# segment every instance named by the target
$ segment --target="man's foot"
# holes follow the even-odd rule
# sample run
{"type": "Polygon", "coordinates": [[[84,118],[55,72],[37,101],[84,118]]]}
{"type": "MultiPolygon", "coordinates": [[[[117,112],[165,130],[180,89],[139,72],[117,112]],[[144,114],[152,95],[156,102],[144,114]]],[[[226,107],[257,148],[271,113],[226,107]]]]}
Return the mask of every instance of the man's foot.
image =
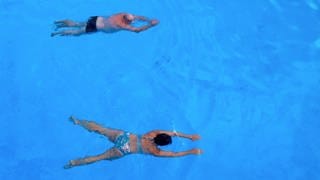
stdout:
{"type": "Polygon", "coordinates": [[[69,160],[69,163],[64,166],[64,169],[69,169],[73,167],[74,165],[74,163],[72,159],[70,162],[69,160]]]}
{"type": "MultiPolygon", "coordinates": [[[[76,125],[80,124],[80,121],[73,116],[70,116],[69,120],[72,122],[76,125]]],[[[70,160],[70,162],[71,162],[71,161],[70,160]]]]}
{"type": "Polygon", "coordinates": [[[53,32],[52,34],[51,32],[51,37],[53,37],[61,33],[59,32],[53,32]]]}

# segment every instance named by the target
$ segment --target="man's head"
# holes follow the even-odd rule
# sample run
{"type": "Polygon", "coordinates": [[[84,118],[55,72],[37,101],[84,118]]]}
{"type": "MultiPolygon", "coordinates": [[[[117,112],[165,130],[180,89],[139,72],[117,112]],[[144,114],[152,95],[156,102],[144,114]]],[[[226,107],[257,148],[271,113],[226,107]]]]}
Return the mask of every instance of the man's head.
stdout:
{"type": "Polygon", "coordinates": [[[127,23],[132,23],[133,19],[134,21],[134,16],[131,14],[126,14],[125,16],[124,14],[124,19],[125,19],[127,23]]]}

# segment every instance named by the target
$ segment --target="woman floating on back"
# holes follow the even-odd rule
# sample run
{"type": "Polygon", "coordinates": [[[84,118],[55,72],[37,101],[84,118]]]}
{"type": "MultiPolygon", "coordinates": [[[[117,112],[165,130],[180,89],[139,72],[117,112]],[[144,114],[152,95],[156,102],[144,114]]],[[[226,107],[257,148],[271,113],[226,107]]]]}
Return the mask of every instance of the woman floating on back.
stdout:
{"type": "Polygon", "coordinates": [[[112,142],[114,143],[114,146],[103,153],[95,156],[91,156],[77,159],[69,161],[69,163],[63,167],[66,168],[70,168],[76,166],[84,165],[96,162],[102,160],[114,160],[125,156],[131,154],[149,154],[160,157],[176,157],[188,155],[193,154],[198,155],[202,153],[202,149],[192,149],[187,151],[177,152],[163,151],[157,146],[164,146],[172,143],[172,139],[171,137],[175,136],[182,137],[190,139],[194,141],[200,139],[200,135],[189,135],[177,132],[166,131],[158,130],[154,130],[147,133],[141,136],[121,130],[103,127],[100,125],[92,121],[80,120],[74,117],[70,117],[70,119],[74,124],[79,125],[91,132],[92,131],[105,136],[112,142]]]}
{"type": "Polygon", "coordinates": [[[88,19],[87,22],[78,22],[71,20],[63,20],[55,21],[54,23],[56,26],[56,30],[61,29],[59,28],[64,28],[64,30],[58,31],[51,33],[52,37],[57,35],[66,36],[72,35],[77,36],[84,34],[91,33],[99,31],[109,33],[116,32],[122,30],[126,30],[138,33],[156,25],[159,23],[157,19],[149,19],[145,17],[141,16],[137,16],[132,14],[126,13],[118,13],[108,17],[102,16],[93,16],[88,19]],[[144,21],[148,24],[140,27],[135,27],[131,25],[135,21],[144,21]]]}

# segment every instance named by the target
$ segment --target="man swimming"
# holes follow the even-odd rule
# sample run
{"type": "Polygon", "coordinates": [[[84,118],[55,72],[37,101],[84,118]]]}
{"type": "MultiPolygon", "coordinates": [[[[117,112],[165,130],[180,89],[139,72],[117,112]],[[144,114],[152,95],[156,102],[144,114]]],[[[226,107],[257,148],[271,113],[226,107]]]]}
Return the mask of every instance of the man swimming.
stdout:
{"type": "Polygon", "coordinates": [[[176,157],[188,155],[193,154],[198,155],[202,153],[202,149],[193,149],[185,151],[179,152],[163,151],[157,146],[164,146],[172,143],[172,138],[170,137],[176,136],[180,137],[187,138],[194,141],[200,139],[200,135],[189,135],[178,132],[165,131],[161,130],[154,130],[147,133],[143,135],[138,135],[121,130],[103,127],[100,125],[92,121],[82,120],[77,119],[71,116],[70,119],[74,124],[79,125],[91,132],[92,131],[105,136],[107,138],[114,143],[114,146],[103,153],[95,156],[90,156],[69,161],[69,163],[63,167],[66,168],[71,168],[77,166],[93,163],[97,161],[104,160],[114,160],[125,156],[131,154],[149,154],[160,157],[176,157]]]}
{"type": "Polygon", "coordinates": [[[155,19],[149,19],[145,17],[141,16],[137,16],[132,14],[126,13],[119,13],[108,17],[100,16],[93,16],[88,19],[87,22],[78,22],[70,20],[63,20],[55,21],[56,28],[55,30],[62,28],[69,28],[51,33],[52,37],[57,35],[64,36],[77,36],[90,33],[101,31],[101,32],[110,33],[116,32],[122,30],[126,30],[138,33],[156,25],[160,22],[155,19]],[[148,23],[146,25],[139,27],[135,27],[131,25],[135,21],[144,21],[148,23]]]}

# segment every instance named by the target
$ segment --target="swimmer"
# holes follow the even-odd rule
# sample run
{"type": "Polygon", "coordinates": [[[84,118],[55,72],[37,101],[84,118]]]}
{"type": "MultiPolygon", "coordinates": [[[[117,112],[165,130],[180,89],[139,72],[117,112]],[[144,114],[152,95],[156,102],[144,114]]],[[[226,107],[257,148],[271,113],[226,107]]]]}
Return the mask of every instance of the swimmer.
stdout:
{"type": "Polygon", "coordinates": [[[125,156],[131,154],[148,154],[159,157],[176,157],[194,154],[194,155],[198,155],[202,154],[202,149],[193,149],[185,151],[179,152],[163,151],[157,146],[164,146],[172,143],[172,137],[176,136],[180,137],[187,138],[193,141],[200,139],[200,135],[189,135],[174,131],[153,130],[141,136],[121,130],[103,127],[100,125],[92,121],[82,120],[77,119],[71,115],[70,119],[74,124],[79,125],[91,132],[95,132],[104,136],[110,140],[115,145],[103,153],[95,156],[89,156],[82,158],[71,160],[68,164],[64,166],[65,169],[70,168],[77,166],[89,164],[102,160],[114,160],[125,156]]]}
{"type": "Polygon", "coordinates": [[[111,33],[116,32],[122,30],[126,30],[138,33],[142,31],[146,30],[158,24],[160,22],[155,19],[149,19],[145,17],[141,16],[137,16],[132,14],[126,13],[119,13],[108,17],[102,16],[93,16],[88,19],[87,22],[78,22],[71,20],[67,20],[69,19],[63,20],[55,21],[56,29],[57,30],[61,28],[65,28],[64,30],[58,31],[51,33],[52,37],[57,35],[64,36],[78,36],[84,34],[92,33],[100,31],[107,33],[111,33]],[[143,21],[148,23],[144,26],[138,27],[132,26],[133,21],[143,21]]]}

